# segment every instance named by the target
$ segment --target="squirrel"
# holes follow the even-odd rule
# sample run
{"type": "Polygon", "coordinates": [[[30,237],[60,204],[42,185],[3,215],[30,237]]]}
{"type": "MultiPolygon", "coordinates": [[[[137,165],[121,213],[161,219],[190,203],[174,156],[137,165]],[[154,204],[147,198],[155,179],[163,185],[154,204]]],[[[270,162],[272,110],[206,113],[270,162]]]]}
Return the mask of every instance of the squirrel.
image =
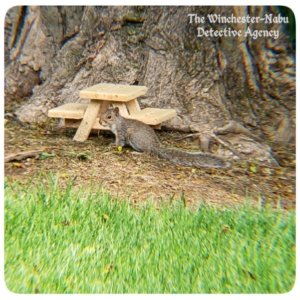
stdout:
{"type": "Polygon", "coordinates": [[[108,127],[114,134],[116,138],[115,145],[120,146],[130,145],[135,150],[141,152],[148,152],[158,156],[158,157],[166,159],[176,164],[185,166],[215,168],[228,168],[232,165],[219,157],[209,154],[201,152],[188,152],[177,149],[163,148],[154,130],[146,124],[137,120],[127,119],[121,116],[119,112],[119,107],[109,109],[100,115],[99,123],[105,127],[108,127]]]}

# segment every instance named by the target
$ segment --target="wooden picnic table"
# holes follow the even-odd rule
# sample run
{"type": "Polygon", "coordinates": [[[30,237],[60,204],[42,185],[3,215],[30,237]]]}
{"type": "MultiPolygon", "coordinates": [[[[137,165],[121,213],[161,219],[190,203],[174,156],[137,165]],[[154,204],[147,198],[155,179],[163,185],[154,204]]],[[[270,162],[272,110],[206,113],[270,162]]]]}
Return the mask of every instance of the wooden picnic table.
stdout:
{"type": "Polygon", "coordinates": [[[144,95],[147,91],[147,87],[143,86],[120,85],[107,83],[100,83],[80,91],[79,94],[80,98],[89,98],[89,104],[75,103],[68,103],[48,111],[48,117],[63,118],[65,127],[73,127],[78,128],[73,140],[82,142],[86,141],[92,129],[109,130],[109,129],[99,124],[99,115],[107,110],[109,106],[118,107],[121,115],[126,118],[139,120],[149,125],[156,126],[156,128],[160,128],[160,124],[164,121],[176,116],[176,111],[172,109],[146,108],[142,110],[141,109],[137,100],[137,97],[144,95]]]}

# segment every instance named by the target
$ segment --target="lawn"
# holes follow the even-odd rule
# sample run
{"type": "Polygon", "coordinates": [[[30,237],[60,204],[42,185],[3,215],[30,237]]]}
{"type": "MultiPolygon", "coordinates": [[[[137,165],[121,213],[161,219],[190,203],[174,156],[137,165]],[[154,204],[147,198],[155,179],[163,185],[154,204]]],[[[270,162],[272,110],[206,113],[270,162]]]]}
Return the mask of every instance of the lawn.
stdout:
{"type": "Polygon", "coordinates": [[[159,206],[151,201],[135,204],[129,199],[113,199],[108,192],[98,188],[91,182],[91,186],[78,188],[71,179],[64,188],[60,183],[59,175],[51,175],[49,180],[42,176],[25,184],[18,181],[5,180],[5,282],[10,291],[17,293],[283,293],[291,290],[295,281],[295,211],[288,211],[266,207],[251,207],[246,204],[235,209],[211,206],[203,203],[196,209],[187,207],[183,197],[177,200],[163,199],[159,206]]]}

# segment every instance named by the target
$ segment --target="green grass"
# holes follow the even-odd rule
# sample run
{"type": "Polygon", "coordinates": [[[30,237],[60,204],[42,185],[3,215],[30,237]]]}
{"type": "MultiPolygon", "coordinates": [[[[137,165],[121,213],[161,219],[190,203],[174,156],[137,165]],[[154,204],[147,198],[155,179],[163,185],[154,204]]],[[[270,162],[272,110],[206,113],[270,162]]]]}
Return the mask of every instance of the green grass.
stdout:
{"type": "Polygon", "coordinates": [[[41,177],[36,183],[22,184],[18,182],[5,181],[5,278],[8,289],[17,293],[283,293],[291,290],[295,281],[295,212],[286,212],[269,208],[259,210],[246,205],[236,210],[218,208],[202,204],[198,210],[187,209],[182,201],[163,205],[158,209],[151,203],[135,206],[129,201],[121,201],[111,198],[110,194],[100,191],[92,193],[92,189],[74,188],[72,180],[64,190],[59,184],[59,176],[52,176],[45,185],[41,177]]]}

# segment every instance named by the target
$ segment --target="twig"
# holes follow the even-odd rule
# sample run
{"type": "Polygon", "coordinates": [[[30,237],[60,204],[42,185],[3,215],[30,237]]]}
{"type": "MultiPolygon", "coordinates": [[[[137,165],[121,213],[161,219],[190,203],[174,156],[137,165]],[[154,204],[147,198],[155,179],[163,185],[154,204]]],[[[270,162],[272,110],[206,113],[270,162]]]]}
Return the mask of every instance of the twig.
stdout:
{"type": "Polygon", "coordinates": [[[4,117],[7,118],[11,119],[19,123],[22,127],[26,127],[26,125],[20,120],[19,119],[17,115],[9,113],[5,113],[4,117]]]}
{"type": "Polygon", "coordinates": [[[245,158],[243,154],[239,152],[238,152],[232,147],[227,143],[217,137],[214,133],[210,133],[210,136],[223,146],[228,149],[232,152],[237,156],[241,158],[245,158]]]}
{"type": "Polygon", "coordinates": [[[36,157],[38,154],[42,153],[43,150],[30,150],[30,151],[14,153],[13,154],[9,154],[6,156],[5,157],[4,161],[7,162],[15,160],[19,161],[25,159],[29,157],[36,157]]]}
{"type": "MultiPolygon", "coordinates": [[[[224,146],[224,147],[228,149],[232,152],[237,156],[244,159],[246,157],[243,154],[237,151],[227,143],[219,138],[212,132],[210,132],[209,135],[220,144],[224,146]]],[[[193,133],[181,138],[175,140],[178,141],[191,137],[197,136],[201,136],[203,134],[201,133],[193,133]]]]}
{"type": "Polygon", "coordinates": [[[176,141],[180,141],[187,138],[195,136],[198,136],[202,134],[200,133],[192,133],[194,134],[190,134],[186,136],[175,140],[176,141]]]}

